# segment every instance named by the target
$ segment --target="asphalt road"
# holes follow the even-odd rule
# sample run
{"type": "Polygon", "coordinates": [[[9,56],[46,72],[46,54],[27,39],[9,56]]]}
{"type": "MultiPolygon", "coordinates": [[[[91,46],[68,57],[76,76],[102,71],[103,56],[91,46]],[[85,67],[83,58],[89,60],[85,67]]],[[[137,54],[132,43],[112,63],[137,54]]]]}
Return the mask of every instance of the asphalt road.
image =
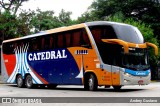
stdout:
{"type": "MultiPolygon", "coordinates": [[[[145,97],[159,97],[160,99],[160,82],[152,82],[151,84],[144,86],[140,86],[136,85],[132,86],[124,86],[120,91],[116,91],[111,87],[112,88],[108,88],[100,87],[97,91],[91,92],[93,91],[84,91],[83,86],[59,86],[55,89],[43,88],[37,87],[33,89],[22,88],[18,88],[16,85],[10,84],[0,84],[0,97],[145,97]]],[[[80,106],[83,104],[83,106],[85,105],[90,106],[106,106],[106,103],[87,103],[76,103],[76,106],[80,106]]],[[[107,103],[107,106],[109,105],[113,106],[115,105],[126,106],[130,105],[130,106],[134,105],[135,106],[134,103],[107,103]]],[[[71,104],[63,103],[57,103],[53,105],[60,106],[63,105],[75,106],[75,103],[69,103],[71,104]]],[[[150,103],[142,103],[146,106],[151,106],[151,105],[150,103]]],[[[141,106],[143,104],[140,103],[136,103],[136,106],[141,106]]],[[[159,104],[158,103],[154,103],[152,106],[159,106],[159,104]]],[[[5,106],[10,104],[0,104],[0,106],[5,106]]],[[[17,105],[21,106],[22,104],[12,104],[12,106],[17,105]]],[[[37,106],[37,104],[32,104],[29,105],[37,106]]],[[[38,104],[39,105],[46,105],[44,104],[38,104]]],[[[52,105],[53,104],[46,104],[48,105],[52,105]]],[[[23,104],[23,105],[27,105],[28,104],[23,104]]]]}

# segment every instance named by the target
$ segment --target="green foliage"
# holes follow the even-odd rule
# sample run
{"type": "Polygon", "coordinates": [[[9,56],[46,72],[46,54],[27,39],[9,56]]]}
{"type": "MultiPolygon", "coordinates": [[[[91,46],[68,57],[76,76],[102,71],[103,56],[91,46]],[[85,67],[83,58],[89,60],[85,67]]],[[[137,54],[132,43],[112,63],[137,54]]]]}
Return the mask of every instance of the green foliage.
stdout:
{"type": "Polygon", "coordinates": [[[154,37],[158,37],[156,38],[160,39],[160,19],[159,21],[160,13],[160,1],[156,0],[95,0],[92,4],[90,8],[90,13],[95,14],[94,16],[101,20],[103,20],[107,17],[111,15],[113,15],[118,12],[122,12],[125,18],[133,18],[139,21],[140,20],[144,23],[149,24],[152,29],[153,29],[154,37]]]}
{"type": "Polygon", "coordinates": [[[26,11],[27,10],[22,10],[20,14],[16,14],[18,10],[22,5],[23,2],[30,1],[28,0],[3,0],[1,1],[0,2],[0,41],[4,39],[9,39],[11,38],[24,36],[41,31],[55,28],[63,26],[67,26],[70,25],[75,24],[78,22],[75,20],[73,20],[70,18],[71,12],[64,12],[66,11],[62,9],[62,10],[59,15],[60,16],[54,16],[54,12],[52,11],[42,11],[39,9],[38,9],[35,11],[30,11],[32,10],[26,11]]]}
{"type": "Polygon", "coordinates": [[[96,15],[94,15],[94,16],[101,20],[103,20],[105,17],[110,15],[116,13],[117,8],[116,10],[117,6],[115,5],[119,3],[114,2],[117,0],[95,0],[90,7],[91,13],[96,15]]]}
{"type": "Polygon", "coordinates": [[[84,13],[80,16],[82,17],[78,17],[77,22],[79,23],[83,23],[93,21],[99,20],[95,15],[94,17],[95,14],[91,12],[89,12],[88,11],[84,13]]]}
{"type": "Polygon", "coordinates": [[[53,16],[54,14],[54,12],[52,11],[42,11],[39,9],[37,9],[34,16],[32,18],[30,24],[34,25],[33,26],[33,29],[35,29],[34,32],[38,32],[44,30],[46,30],[54,28],[61,26],[61,25],[57,17],[53,16]]]}
{"type": "Polygon", "coordinates": [[[32,30],[30,29],[33,29],[33,24],[32,26],[31,21],[33,17],[35,14],[35,12],[33,11],[29,11],[23,10],[19,15],[17,18],[18,22],[17,28],[18,30],[17,31],[19,36],[24,36],[32,33],[32,30]]]}
{"type": "Polygon", "coordinates": [[[70,15],[73,13],[69,12],[65,12],[64,8],[63,10],[62,8],[61,12],[60,12],[58,17],[60,22],[61,22],[62,26],[67,26],[72,24],[72,21],[70,15]]]}
{"type": "Polygon", "coordinates": [[[29,1],[30,0],[1,0],[0,3],[0,7],[1,7],[6,11],[8,11],[14,14],[15,16],[20,6],[22,6],[22,3],[29,1]]]}
{"type": "Polygon", "coordinates": [[[39,9],[37,9],[34,15],[31,19],[30,25],[31,24],[33,26],[34,32],[37,32],[41,31],[55,28],[65,26],[71,25],[77,23],[75,20],[71,20],[70,15],[73,13],[69,12],[64,12],[66,11],[62,9],[61,12],[60,12],[58,17],[56,16],[54,16],[54,12],[52,11],[42,11],[39,9]]]}
{"type": "Polygon", "coordinates": [[[1,0],[0,3],[0,38],[1,40],[10,39],[16,37],[24,36],[25,34],[29,33],[29,29],[26,25],[26,23],[25,19],[21,18],[20,17],[20,20],[16,14],[18,10],[24,1],[25,2],[29,0],[1,0]]]}
{"type": "Polygon", "coordinates": [[[15,15],[11,15],[11,13],[9,12],[5,12],[1,14],[0,15],[0,33],[1,37],[4,37],[2,38],[7,39],[12,38],[16,36],[16,33],[15,33],[17,29],[17,27],[16,29],[17,23],[16,16],[15,15]]]}

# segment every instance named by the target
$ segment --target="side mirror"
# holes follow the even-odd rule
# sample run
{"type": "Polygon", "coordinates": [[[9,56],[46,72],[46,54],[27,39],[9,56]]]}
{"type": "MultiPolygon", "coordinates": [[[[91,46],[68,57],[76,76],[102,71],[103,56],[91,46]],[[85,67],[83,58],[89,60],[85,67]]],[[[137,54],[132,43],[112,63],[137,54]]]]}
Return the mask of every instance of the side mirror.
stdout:
{"type": "Polygon", "coordinates": [[[147,46],[149,46],[153,48],[154,48],[155,52],[156,57],[158,54],[158,48],[155,44],[147,42],[146,41],[147,46]]]}

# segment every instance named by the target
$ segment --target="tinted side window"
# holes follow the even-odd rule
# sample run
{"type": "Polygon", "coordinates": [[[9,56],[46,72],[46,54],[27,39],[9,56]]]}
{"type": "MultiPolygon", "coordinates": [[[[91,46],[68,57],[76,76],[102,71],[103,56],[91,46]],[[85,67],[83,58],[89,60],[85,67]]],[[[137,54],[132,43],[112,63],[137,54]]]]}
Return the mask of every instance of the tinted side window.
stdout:
{"type": "Polygon", "coordinates": [[[76,29],[78,30],[73,30],[71,33],[71,39],[70,37],[71,42],[71,46],[74,47],[82,47],[91,48],[91,44],[87,33],[85,29],[76,29]]]}
{"type": "Polygon", "coordinates": [[[82,32],[81,39],[81,45],[84,47],[91,48],[91,44],[87,33],[86,30],[82,30],[81,34],[82,32]]]}
{"type": "Polygon", "coordinates": [[[64,34],[60,33],[57,35],[57,47],[60,48],[64,48],[66,45],[65,37],[64,34]]]}
{"type": "Polygon", "coordinates": [[[66,45],[66,47],[71,47],[72,39],[72,35],[70,31],[66,32],[65,33],[66,45]]]}
{"type": "Polygon", "coordinates": [[[40,40],[41,44],[41,50],[44,50],[45,48],[45,38],[43,36],[40,40]]]}
{"type": "Polygon", "coordinates": [[[94,27],[90,27],[91,32],[98,48],[99,52],[103,62],[107,64],[112,64],[112,66],[114,62],[115,64],[115,55],[116,57],[115,53],[119,52],[115,50],[117,50],[117,49],[116,45],[103,42],[102,39],[115,39],[117,38],[115,33],[112,27],[110,26],[92,26],[94,27]]]}
{"type": "Polygon", "coordinates": [[[54,36],[50,36],[50,47],[48,48],[53,49],[55,48],[55,41],[54,36]]]}
{"type": "Polygon", "coordinates": [[[54,49],[55,47],[55,40],[53,35],[47,35],[39,37],[39,41],[41,43],[39,44],[41,49],[39,50],[45,50],[54,49]]]}
{"type": "Polygon", "coordinates": [[[39,38],[33,38],[29,39],[32,40],[28,43],[30,43],[29,46],[29,51],[36,51],[40,50],[40,46],[39,42],[40,44],[39,38]]]}
{"type": "Polygon", "coordinates": [[[15,54],[15,50],[19,53],[25,52],[24,51],[24,49],[26,45],[26,41],[24,40],[20,40],[18,41],[8,42],[3,44],[3,53],[6,54],[15,54]]]}
{"type": "Polygon", "coordinates": [[[13,54],[14,52],[14,47],[12,42],[8,42],[10,43],[3,43],[3,53],[6,54],[13,54]]]}
{"type": "Polygon", "coordinates": [[[45,41],[44,46],[45,51],[46,50],[50,49],[50,36],[46,35],[48,36],[44,36],[45,41]]]}
{"type": "Polygon", "coordinates": [[[90,30],[93,36],[96,43],[99,43],[103,41],[100,39],[116,39],[117,37],[115,33],[113,28],[111,27],[113,26],[93,26],[89,28],[91,29],[90,30]]]}
{"type": "Polygon", "coordinates": [[[79,31],[75,31],[72,33],[73,41],[72,46],[74,47],[78,46],[77,47],[81,46],[81,32],[79,31]]]}

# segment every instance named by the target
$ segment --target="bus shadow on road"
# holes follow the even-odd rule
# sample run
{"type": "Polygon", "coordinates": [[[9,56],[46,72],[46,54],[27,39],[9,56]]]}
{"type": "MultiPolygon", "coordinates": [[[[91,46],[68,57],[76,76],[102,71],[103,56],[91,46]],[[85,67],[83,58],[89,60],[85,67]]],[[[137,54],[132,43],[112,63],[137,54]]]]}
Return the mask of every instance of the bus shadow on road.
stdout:
{"type": "MultiPolygon", "coordinates": [[[[56,88],[49,88],[45,86],[36,86],[30,89],[34,89],[49,90],[59,90],[74,91],[88,91],[86,90],[82,87],[81,88],[79,87],[75,87],[77,88],[72,87],[72,88],[67,86],[65,87],[66,86],[61,87],[63,86],[59,86],[56,88]]],[[[121,93],[126,92],[130,92],[143,91],[148,89],[133,89],[127,88],[129,89],[123,88],[119,90],[116,90],[111,87],[112,88],[99,88],[95,91],[93,92],[121,92],[121,93]]],[[[17,87],[18,89],[17,85],[9,85],[7,86],[13,87],[17,87]]],[[[21,88],[24,89],[26,88],[21,88]]],[[[21,89],[20,87],[19,89],[21,89]]]]}
{"type": "Polygon", "coordinates": [[[116,90],[112,88],[104,89],[106,88],[102,89],[98,89],[97,92],[133,92],[147,90],[145,89],[123,89],[123,88],[119,90],[116,90]]]}
{"type": "MultiPolygon", "coordinates": [[[[107,89],[103,88],[105,89],[98,89],[95,91],[93,92],[133,92],[147,90],[145,89],[125,89],[115,90],[111,88],[112,89],[107,89]]],[[[83,89],[83,88],[56,88],[52,90],[62,90],[75,91],[88,91],[83,89]]]]}

